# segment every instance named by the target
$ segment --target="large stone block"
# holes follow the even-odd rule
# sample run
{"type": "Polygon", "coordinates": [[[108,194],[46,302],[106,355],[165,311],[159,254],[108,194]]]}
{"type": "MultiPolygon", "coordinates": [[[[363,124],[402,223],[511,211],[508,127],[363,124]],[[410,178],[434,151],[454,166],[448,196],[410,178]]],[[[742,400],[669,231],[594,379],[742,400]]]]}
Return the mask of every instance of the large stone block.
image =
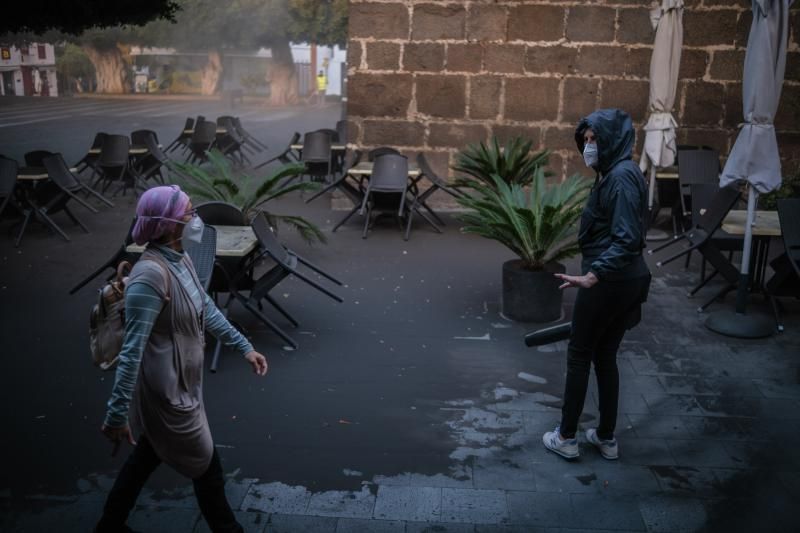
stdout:
{"type": "Polygon", "coordinates": [[[525,70],[530,73],[555,73],[566,74],[575,73],[578,53],[578,48],[559,45],[553,46],[528,46],[526,52],[525,70]]]}
{"type": "Polygon", "coordinates": [[[725,116],[723,126],[729,129],[737,130],[739,124],[743,122],[742,83],[726,84],[725,89],[725,116]]]}
{"type": "Polygon", "coordinates": [[[343,142],[350,143],[356,143],[360,142],[362,129],[360,121],[347,120],[347,137],[343,142]]]}
{"type": "Polygon", "coordinates": [[[492,44],[487,46],[485,50],[484,69],[489,72],[506,73],[521,73],[524,71],[525,59],[525,45],[492,44]]]}
{"type": "Polygon", "coordinates": [[[565,15],[565,8],[558,6],[534,5],[523,4],[509,8],[508,40],[537,41],[556,41],[564,37],[565,15]]]}
{"type": "Polygon", "coordinates": [[[466,99],[466,80],[464,76],[452,75],[421,75],[416,78],[416,99],[418,112],[436,117],[449,118],[461,118],[465,117],[466,99]]]}
{"type": "Polygon", "coordinates": [[[791,130],[796,131],[800,130],[800,87],[796,86],[784,85],[780,102],[775,119],[775,127],[779,130],[791,130]]]}
{"type": "Polygon", "coordinates": [[[572,127],[548,127],[544,132],[543,147],[551,151],[570,152],[577,152],[577,146],[575,140],[575,128],[577,125],[578,121],[577,119],[572,127]]]}
{"type": "Polygon", "coordinates": [[[446,180],[451,176],[451,152],[447,151],[426,151],[428,150],[422,152],[434,173],[439,177],[446,180]]]}
{"type": "Polygon", "coordinates": [[[418,43],[413,42],[404,44],[403,59],[403,68],[408,71],[429,72],[439,72],[444,69],[444,60],[445,58],[444,45],[437,43],[418,43]]]}
{"type": "Polygon", "coordinates": [[[377,41],[375,42],[366,42],[366,48],[367,68],[371,70],[398,70],[400,66],[400,58],[401,48],[398,43],[377,41]]]}
{"type": "Polygon", "coordinates": [[[614,40],[616,9],[598,6],[571,6],[567,11],[566,38],[571,41],[581,42],[585,41],[592,42],[610,42],[614,40]]]}
{"type": "Polygon", "coordinates": [[[630,48],[627,52],[627,56],[625,68],[625,75],[632,76],[643,78],[649,78],[650,65],[653,51],[652,48],[647,47],[645,48],[630,48]]]}
{"type": "Polygon", "coordinates": [[[594,170],[586,166],[584,161],[582,155],[578,153],[576,148],[575,153],[570,153],[566,158],[566,176],[569,177],[574,175],[578,175],[588,179],[594,178],[596,174],[594,170]]]}
{"type": "Polygon", "coordinates": [[[734,10],[716,10],[712,11],[695,11],[687,12],[683,18],[684,28],[684,46],[690,46],[733,45],[737,36],[737,20],[739,13],[734,10]]]}
{"type": "Polygon", "coordinates": [[[487,127],[480,124],[460,124],[448,122],[450,123],[431,123],[427,143],[431,147],[449,147],[463,149],[467,145],[486,141],[488,136],[487,127]]]}
{"type": "Polygon", "coordinates": [[[465,34],[466,10],[462,5],[454,4],[445,5],[431,4],[415,4],[413,8],[412,39],[417,40],[464,39],[465,34]]]}
{"type": "Polygon", "coordinates": [[[681,56],[681,62],[679,72],[679,79],[685,80],[688,79],[702,78],[705,74],[710,60],[708,52],[701,50],[690,50],[683,48],[681,56]]]}
{"type": "Polygon", "coordinates": [[[349,113],[354,116],[375,116],[406,117],[412,94],[412,76],[408,74],[380,74],[356,73],[348,79],[348,105],[349,113]]]}
{"type": "Polygon", "coordinates": [[[724,51],[720,50],[714,52],[709,71],[710,77],[715,80],[732,80],[739,81],[743,80],[744,51],[738,50],[724,51]]]}
{"type": "Polygon", "coordinates": [[[686,95],[683,115],[679,120],[680,124],[689,126],[694,125],[715,126],[719,125],[723,117],[724,86],[720,83],[698,82],[685,84],[686,95]]]}
{"type": "Polygon", "coordinates": [[[364,144],[369,145],[406,146],[417,146],[422,145],[422,141],[424,137],[425,129],[423,124],[416,122],[412,122],[405,120],[395,120],[391,121],[381,120],[364,120],[362,126],[364,132],[363,137],[364,144]]]}
{"type": "Polygon", "coordinates": [[[457,44],[449,43],[447,46],[447,53],[446,70],[453,72],[480,72],[482,68],[484,48],[481,44],[457,44]]]}
{"type": "Polygon", "coordinates": [[[347,46],[347,64],[348,68],[360,68],[362,55],[362,41],[350,40],[347,46]]]}
{"type": "Polygon", "coordinates": [[[645,81],[629,80],[604,80],[603,84],[601,100],[601,107],[606,108],[620,108],[627,112],[631,117],[634,122],[641,121],[646,118],[649,98],[649,82],[645,81]]]}
{"type": "Polygon", "coordinates": [[[565,177],[564,158],[561,154],[555,153],[550,153],[548,160],[548,164],[546,170],[552,173],[552,177],[547,182],[558,182],[563,181],[565,177]]]}
{"type": "Polygon", "coordinates": [[[577,62],[577,71],[584,74],[601,75],[618,75],[624,72],[627,59],[627,51],[624,47],[616,46],[581,46],[579,52],[577,62]]]}
{"type": "Polygon", "coordinates": [[[562,109],[562,122],[575,123],[581,118],[587,115],[597,108],[597,100],[599,80],[592,78],[566,78],[564,82],[562,109]]]}
{"type": "Polygon", "coordinates": [[[497,5],[472,4],[469,10],[467,21],[466,40],[492,41],[497,40],[505,40],[507,33],[507,24],[508,14],[505,6],[497,5]]]}
{"type": "Polygon", "coordinates": [[[655,34],[651,24],[648,6],[637,8],[625,8],[619,10],[618,27],[616,37],[617,41],[622,43],[637,44],[651,44],[654,42],[655,34]]]}
{"type": "MultiPolygon", "coordinates": [[[[788,52],[785,73],[785,80],[790,81],[800,81],[800,52],[788,52]]],[[[800,32],[800,27],[796,31],[800,32]]]]}
{"type": "Polygon", "coordinates": [[[506,120],[522,121],[553,120],[557,119],[559,104],[559,80],[551,78],[511,78],[506,80],[506,92],[504,116],[506,120]]]}
{"type": "Polygon", "coordinates": [[[784,174],[788,172],[796,172],[800,171],[800,133],[794,132],[778,132],[777,137],[780,156],[785,166],[783,170],[784,174]]]}
{"type": "Polygon", "coordinates": [[[369,37],[381,39],[407,39],[409,31],[409,13],[407,7],[401,4],[395,4],[371,2],[350,2],[348,15],[349,23],[349,34],[350,38],[361,37],[369,37]]]}
{"type": "Polygon", "coordinates": [[[475,119],[495,119],[498,115],[500,111],[500,100],[502,88],[502,79],[498,76],[475,76],[470,78],[469,117],[475,119]]]}
{"type": "Polygon", "coordinates": [[[501,145],[504,145],[512,139],[517,138],[521,138],[532,142],[532,150],[540,150],[542,137],[540,128],[535,126],[519,125],[496,124],[492,126],[492,135],[496,137],[501,145]]]}
{"type": "Polygon", "coordinates": [[[682,127],[678,129],[678,144],[684,144],[694,146],[707,146],[716,150],[721,154],[726,154],[728,145],[728,136],[726,131],[713,128],[698,128],[682,127]]]}
{"type": "Polygon", "coordinates": [[[739,13],[736,26],[736,31],[735,46],[739,49],[746,49],[747,43],[752,22],[752,11],[749,10],[739,13]]]}

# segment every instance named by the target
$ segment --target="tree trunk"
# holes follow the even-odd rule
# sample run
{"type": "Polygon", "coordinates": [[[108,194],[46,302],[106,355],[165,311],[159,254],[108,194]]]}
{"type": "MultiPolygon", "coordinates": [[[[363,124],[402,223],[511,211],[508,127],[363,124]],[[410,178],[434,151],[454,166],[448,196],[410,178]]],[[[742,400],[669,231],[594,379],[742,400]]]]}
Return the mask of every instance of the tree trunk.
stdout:
{"type": "Polygon", "coordinates": [[[129,72],[128,65],[118,47],[106,48],[98,48],[88,45],[84,45],[83,48],[95,68],[96,82],[96,92],[101,93],[106,93],[121,94],[130,92],[128,77],[129,72]]]}
{"type": "Polygon", "coordinates": [[[298,79],[288,40],[274,44],[271,48],[272,52],[272,62],[267,74],[266,79],[270,87],[270,94],[271,104],[276,106],[293,105],[297,103],[298,99],[298,79]]]}
{"type": "Polygon", "coordinates": [[[216,94],[219,87],[222,76],[223,69],[221,53],[216,48],[208,51],[208,61],[202,71],[202,80],[201,95],[211,95],[216,94]]]}

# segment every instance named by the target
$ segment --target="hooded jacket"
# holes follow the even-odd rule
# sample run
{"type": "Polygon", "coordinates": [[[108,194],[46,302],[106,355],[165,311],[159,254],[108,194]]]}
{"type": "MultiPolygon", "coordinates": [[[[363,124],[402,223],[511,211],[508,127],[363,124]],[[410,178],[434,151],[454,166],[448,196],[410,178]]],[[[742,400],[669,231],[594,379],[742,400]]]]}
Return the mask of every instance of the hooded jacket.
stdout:
{"type": "Polygon", "coordinates": [[[579,151],[583,154],[585,129],[591,128],[595,134],[598,151],[597,177],[582,215],[579,233],[579,243],[583,257],[582,270],[585,274],[591,270],[600,280],[615,281],[632,279],[649,275],[649,270],[642,256],[645,241],[647,209],[647,188],[645,179],[638,166],[632,160],[635,135],[629,114],[617,109],[601,109],[582,119],[576,128],[575,137],[579,151]]]}

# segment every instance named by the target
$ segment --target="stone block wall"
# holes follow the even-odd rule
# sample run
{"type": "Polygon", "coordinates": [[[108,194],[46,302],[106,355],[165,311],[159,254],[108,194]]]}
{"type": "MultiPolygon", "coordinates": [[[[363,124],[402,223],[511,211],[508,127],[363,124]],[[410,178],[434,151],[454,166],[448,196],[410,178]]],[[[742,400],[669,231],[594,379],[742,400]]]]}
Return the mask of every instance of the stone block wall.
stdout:
{"type": "MultiPolygon", "coordinates": [[[[649,67],[654,35],[649,19],[650,2],[630,0],[470,0],[460,1],[414,0],[350,0],[348,56],[348,98],[349,142],[363,149],[389,144],[411,155],[424,151],[441,176],[451,176],[455,153],[468,143],[486,140],[495,134],[502,140],[519,134],[533,139],[536,148],[552,150],[551,167],[558,177],[586,171],[573,140],[573,129],[579,118],[600,107],[621,107],[631,114],[637,128],[637,153],[641,146],[649,92],[649,67]]],[[[679,124],[679,143],[711,145],[725,155],[730,149],[742,119],[741,86],[742,66],[751,19],[750,0],[686,0],[683,55],[675,114],[679,124]]],[[[792,9],[790,47],[782,103],[775,120],[783,160],[800,161],[800,5],[792,9]]]]}

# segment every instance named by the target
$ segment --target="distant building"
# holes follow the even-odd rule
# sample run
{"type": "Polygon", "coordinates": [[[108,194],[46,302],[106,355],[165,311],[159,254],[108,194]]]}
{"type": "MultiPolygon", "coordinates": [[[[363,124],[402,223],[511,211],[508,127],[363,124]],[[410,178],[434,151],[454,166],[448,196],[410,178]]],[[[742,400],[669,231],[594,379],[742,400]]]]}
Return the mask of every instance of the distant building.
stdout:
{"type": "Polygon", "coordinates": [[[0,75],[2,79],[0,86],[0,95],[35,96],[58,96],[58,88],[56,70],[54,45],[44,43],[33,43],[20,49],[15,46],[0,45],[0,75]]]}

